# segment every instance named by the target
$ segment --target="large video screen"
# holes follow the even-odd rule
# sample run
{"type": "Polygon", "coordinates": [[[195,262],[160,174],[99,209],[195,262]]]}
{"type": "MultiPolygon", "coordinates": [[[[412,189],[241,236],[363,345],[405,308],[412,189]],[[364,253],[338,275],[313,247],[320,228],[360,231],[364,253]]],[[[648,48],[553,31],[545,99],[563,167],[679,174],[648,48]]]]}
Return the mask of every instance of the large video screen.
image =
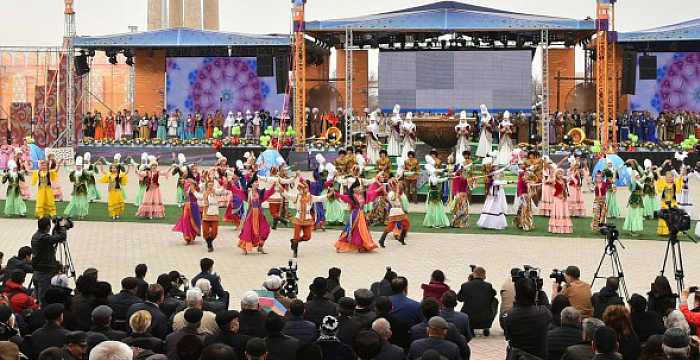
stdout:
{"type": "Polygon", "coordinates": [[[478,109],[480,104],[485,104],[495,111],[507,109],[513,111],[530,111],[532,92],[532,63],[530,51],[508,51],[387,51],[379,53],[379,103],[381,108],[390,111],[396,103],[402,106],[402,111],[446,112],[448,108],[474,110],[478,109]]]}
{"type": "Polygon", "coordinates": [[[695,112],[700,112],[700,52],[675,52],[661,53],[648,53],[657,58],[656,80],[639,80],[639,66],[637,72],[635,95],[631,96],[630,106],[632,111],[648,111],[654,114],[667,111],[685,110],[695,112]]]}
{"type": "Polygon", "coordinates": [[[257,62],[255,57],[173,57],[167,59],[167,92],[166,101],[168,110],[173,111],[177,109],[186,114],[198,111],[202,113],[211,113],[221,109],[225,114],[229,111],[238,112],[252,111],[264,109],[269,111],[282,110],[285,103],[285,93],[277,94],[276,81],[275,76],[265,77],[257,76],[257,62]]]}

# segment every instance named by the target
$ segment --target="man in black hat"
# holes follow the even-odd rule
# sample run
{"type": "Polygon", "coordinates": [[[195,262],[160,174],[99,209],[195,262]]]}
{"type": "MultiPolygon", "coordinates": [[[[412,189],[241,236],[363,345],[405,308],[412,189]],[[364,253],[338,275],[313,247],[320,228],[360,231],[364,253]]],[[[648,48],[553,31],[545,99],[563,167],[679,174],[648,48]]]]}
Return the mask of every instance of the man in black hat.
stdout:
{"type": "Polygon", "coordinates": [[[354,337],[362,330],[360,322],[353,318],[356,303],[352,298],[346,297],[339,298],[338,307],[338,314],[337,318],[338,324],[338,328],[337,335],[341,342],[349,346],[352,346],[354,337]]]}
{"type": "Polygon", "coordinates": [[[233,348],[236,353],[242,358],[244,354],[245,346],[250,337],[239,333],[240,326],[239,319],[239,311],[234,310],[220,312],[216,316],[216,322],[220,330],[217,334],[207,336],[205,339],[205,346],[218,343],[225,344],[233,348]]]}
{"type": "Polygon", "coordinates": [[[354,312],[354,318],[360,323],[363,330],[367,330],[371,328],[373,321],[377,318],[376,313],[372,310],[372,305],[374,301],[374,295],[372,291],[367,289],[362,288],[355,291],[354,294],[356,305],[354,312]]]}
{"type": "Polygon", "coordinates": [[[337,305],[326,298],[325,296],[327,292],[327,280],[322,277],[316,277],[313,282],[309,287],[311,293],[305,306],[306,310],[304,317],[307,320],[314,322],[316,326],[320,326],[322,319],[326,316],[337,316],[337,305]]]}
{"type": "Polygon", "coordinates": [[[267,317],[265,321],[265,327],[268,334],[266,341],[266,345],[268,349],[270,359],[275,359],[294,360],[297,358],[296,354],[300,347],[300,341],[290,336],[284,335],[282,332],[285,325],[285,319],[273,312],[271,312],[267,317]]]}
{"type": "Polygon", "coordinates": [[[166,352],[169,360],[179,360],[177,349],[177,345],[181,339],[187,335],[194,335],[200,337],[203,341],[203,336],[198,331],[201,324],[201,320],[203,316],[203,310],[196,308],[189,308],[184,312],[185,327],[168,335],[166,338],[166,352]]]}
{"type": "Polygon", "coordinates": [[[663,336],[663,343],[662,348],[664,353],[669,360],[686,360],[690,358],[690,338],[684,330],[679,328],[671,328],[666,330],[663,336]]]}
{"type": "Polygon", "coordinates": [[[66,338],[66,344],[63,348],[63,360],[81,360],[87,352],[87,336],[85,332],[81,331],[76,331],[68,334],[66,338]]]}
{"type": "Polygon", "coordinates": [[[66,338],[70,332],[62,326],[63,322],[64,304],[50,304],[43,309],[45,319],[47,320],[45,325],[32,333],[31,344],[25,344],[30,356],[36,356],[42,351],[50,347],[57,347],[61,348],[66,342],[66,338]]]}

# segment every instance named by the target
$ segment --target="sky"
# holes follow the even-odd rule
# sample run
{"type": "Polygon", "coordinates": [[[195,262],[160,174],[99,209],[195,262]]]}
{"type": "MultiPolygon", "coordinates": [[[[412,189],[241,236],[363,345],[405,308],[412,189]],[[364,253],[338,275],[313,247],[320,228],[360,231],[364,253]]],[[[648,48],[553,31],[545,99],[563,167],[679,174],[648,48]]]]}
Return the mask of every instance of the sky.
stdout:
{"type": "MultiPolygon", "coordinates": [[[[63,0],[0,0],[0,12],[3,16],[0,22],[0,46],[60,46],[63,30],[63,0]]],[[[78,35],[100,35],[127,32],[130,25],[137,25],[141,31],[146,29],[146,0],[75,0],[77,31],[78,35]]],[[[290,0],[220,0],[220,18],[221,30],[248,33],[289,33],[290,0]]],[[[617,31],[633,31],[671,24],[700,17],[700,0],[620,0],[616,6],[617,31]]],[[[433,2],[436,0],[308,0],[306,7],[307,20],[341,18],[395,10],[433,2]]],[[[575,18],[595,17],[595,0],[464,0],[472,4],[519,12],[575,18]]]]}

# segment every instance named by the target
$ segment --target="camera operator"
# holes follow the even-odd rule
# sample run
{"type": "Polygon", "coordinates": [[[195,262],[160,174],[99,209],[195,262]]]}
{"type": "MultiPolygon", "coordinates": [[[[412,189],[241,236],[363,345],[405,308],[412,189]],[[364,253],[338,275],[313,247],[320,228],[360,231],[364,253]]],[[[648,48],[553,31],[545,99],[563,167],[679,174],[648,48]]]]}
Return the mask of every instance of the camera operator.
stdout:
{"type": "Polygon", "coordinates": [[[34,271],[33,280],[39,302],[44,306],[44,295],[46,291],[51,285],[51,278],[59,272],[60,265],[56,258],[56,248],[57,244],[65,242],[67,238],[66,229],[67,221],[63,219],[55,225],[52,232],[51,229],[52,220],[48,217],[43,217],[38,220],[38,230],[32,237],[31,241],[32,259],[32,266],[34,271]]]}
{"type": "Polygon", "coordinates": [[[593,315],[593,308],[591,300],[592,294],[590,285],[580,280],[580,269],[575,266],[568,266],[564,272],[564,278],[565,284],[560,285],[560,279],[555,280],[552,286],[552,298],[559,294],[566,296],[569,300],[570,304],[578,310],[583,318],[589,317],[593,315]],[[561,285],[561,291],[559,289],[561,285]]]}
{"type": "Polygon", "coordinates": [[[523,277],[513,278],[515,290],[515,301],[512,309],[504,314],[502,320],[504,333],[505,337],[509,344],[508,351],[512,356],[514,352],[525,352],[543,359],[547,359],[547,351],[546,346],[548,329],[552,319],[552,315],[549,309],[545,306],[536,304],[537,290],[536,280],[523,277]]]}

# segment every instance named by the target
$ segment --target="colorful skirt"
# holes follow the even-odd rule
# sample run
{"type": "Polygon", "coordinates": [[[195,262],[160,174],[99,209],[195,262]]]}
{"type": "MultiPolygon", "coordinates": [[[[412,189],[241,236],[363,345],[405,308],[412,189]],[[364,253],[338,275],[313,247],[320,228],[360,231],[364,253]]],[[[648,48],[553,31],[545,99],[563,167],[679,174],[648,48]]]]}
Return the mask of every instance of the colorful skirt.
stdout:
{"type": "Polygon", "coordinates": [[[183,205],[185,202],[185,196],[183,187],[179,186],[177,186],[176,191],[176,203],[179,205],[183,205]]]}
{"type": "Polygon", "coordinates": [[[14,192],[8,195],[5,201],[4,212],[5,216],[25,216],[27,211],[26,205],[22,197],[14,192]]]}
{"type": "Polygon", "coordinates": [[[573,233],[573,228],[569,210],[569,205],[566,199],[564,198],[555,197],[554,200],[552,210],[549,221],[548,231],[551,233],[573,233]]]}
{"type": "Polygon", "coordinates": [[[365,213],[357,209],[351,212],[351,213],[347,223],[335,245],[337,252],[350,252],[354,251],[365,252],[370,252],[377,248],[377,244],[373,240],[366,221],[365,213]]]}
{"type": "Polygon", "coordinates": [[[25,200],[27,200],[31,198],[31,191],[30,187],[29,182],[25,181],[20,181],[19,185],[21,197],[25,200]]]}
{"type": "Polygon", "coordinates": [[[224,216],[224,220],[232,223],[237,226],[239,226],[241,221],[245,216],[247,203],[241,201],[236,195],[232,195],[232,196],[229,202],[224,216]]]}
{"type": "Polygon", "coordinates": [[[444,206],[441,201],[437,200],[438,201],[426,201],[426,210],[423,222],[423,226],[436,228],[449,227],[450,225],[450,221],[446,214],[444,206]]]}
{"type": "Polygon", "coordinates": [[[140,206],[143,201],[144,196],[146,189],[145,185],[139,185],[139,187],[135,200],[134,205],[138,207],[139,206],[140,206]]]}
{"type": "Polygon", "coordinates": [[[628,212],[625,218],[623,229],[624,230],[632,232],[643,232],[644,214],[644,208],[640,207],[629,207],[628,212]]]}
{"type": "Polygon", "coordinates": [[[585,215],[585,207],[582,187],[578,186],[570,186],[570,197],[568,198],[569,208],[571,216],[576,217],[580,217],[585,215]]]}
{"type": "Polygon", "coordinates": [[[201,215],[197,213],[200,211],[198,206],[188,203],[183,206],[183,211],[181,217],[172,229],[173,231],[182,233],[183,237],[187,244],[191,243],[197,236],[201,234],[201,215]]]}
{"type": "Polygon", "coordinates": [[[120,189],[109,190],[108,197],[108,211],[111,217],[118,217],[122,215],[124,211],[125,207],[124,198],[124,192],[120,189]]]}
{"type": "Polygon", "coordinates": [[[64,216],[69,217],[73,217],[82,218],[88,215],[89,211],[89,202],[87,194],[83,194],[77,195],[73,194],[71,199],[64,212],[64,216]]]}
{"type": "Polygon", "coordinates": [[[542,184],[542,191],[541,200],[539,203],[539,214],[543,216],[550,216],[552,209],[554,199],[553,192],[554,188],[548,184],[542,184]]]}
{"type": "Polygon", "coordinates": [[[591,224],[591,229],[594,231],[598,231],[601,225],[606,223],[607,219],[607,206],[606,202],[604,198],[600,197],[594,199],[593,208],[593,216],[591,224]]]}
{"type": "Polygon", "coordinates": [[[458,194],[458,196],[454,198],[448,207],[452,215],[452,219],[449,226],[456,228],[465,228],[468,226],[469,212],[469,203],[467,195],[458,194]]]}
{"type": "Polygon", "coordinates": [[[607,217],[610,218],[616,218],[620,216],[621,212],[621,210],[617,200],[616,192],[610,191],[608,191],[606,195],[607,209],[607,217]]]}
{"type": "Polygon", "coordinates": [[[56,208],[54,199],[54,195],[51,188],[47,186],[41,186],[38,190],[36,197],[36,203],[35,214],[37,218],[48,216],[52,217],[56,216],[56,208]]]}
{"type": "Polygon", "coordinates": [[[532,213],[532,203],[529,194],[521,195],[520,203],[517,209],[515,221],[517,227],[525,231],[529,231],[534,229],[534,223],[532,213]]]}
{"type": "Polygon", "coordinates": [[[140,217],[155,218],[165,218],[165,209],[162,200],[161,193],[158,186],[145,192],[143,199],[137,211],[136,215],[140,217]]]}
{"type": "Polygon", "coordinates": [[[270,233],[270,227],[261,208],[255,207],[249,210],[239,236],[239,240],[238,247],[249,253],[254,248],[263,246],[270,233]]]}
{"type": "Polygon", "coordinates": [[[659,200],[656,196],[650,195],[643,195],[643,214],[645,217],[652,218],[654,217],[654,212],[660,210],[660,205],[659,200]]]}
{"type": "Polygon", "coordinates": [[[507,220],[505,214],[507,205],[504,191],[502,187],[496,195],[487,195],[486,200],[479,218],[477,221],[477,225],[482,228],[500,230],[507,228],[507,220]]]}
{"type": "Polygon", "coordinates": [[[336,199],[332,200],[328,200],[325,206],[326,208],[326,223],[331,224],[341,224],[345,222],[346,216],[345,211],[343,207],[343,203],[342,203],[336,199]]]}
{"type": "Polygon", "coordinates": [[[89,183],[87,186],[87,196],[89,201],[93,201],[98,200],[101,198],[96,186],[97,185],[93,182],[94,183],[89,183]]]}
{"type": "Polygon", "coordinates": [[[165,141],[167,140],[166,126],[158,126],[157,131],[157,138],[164,142],[165,141]]]}

